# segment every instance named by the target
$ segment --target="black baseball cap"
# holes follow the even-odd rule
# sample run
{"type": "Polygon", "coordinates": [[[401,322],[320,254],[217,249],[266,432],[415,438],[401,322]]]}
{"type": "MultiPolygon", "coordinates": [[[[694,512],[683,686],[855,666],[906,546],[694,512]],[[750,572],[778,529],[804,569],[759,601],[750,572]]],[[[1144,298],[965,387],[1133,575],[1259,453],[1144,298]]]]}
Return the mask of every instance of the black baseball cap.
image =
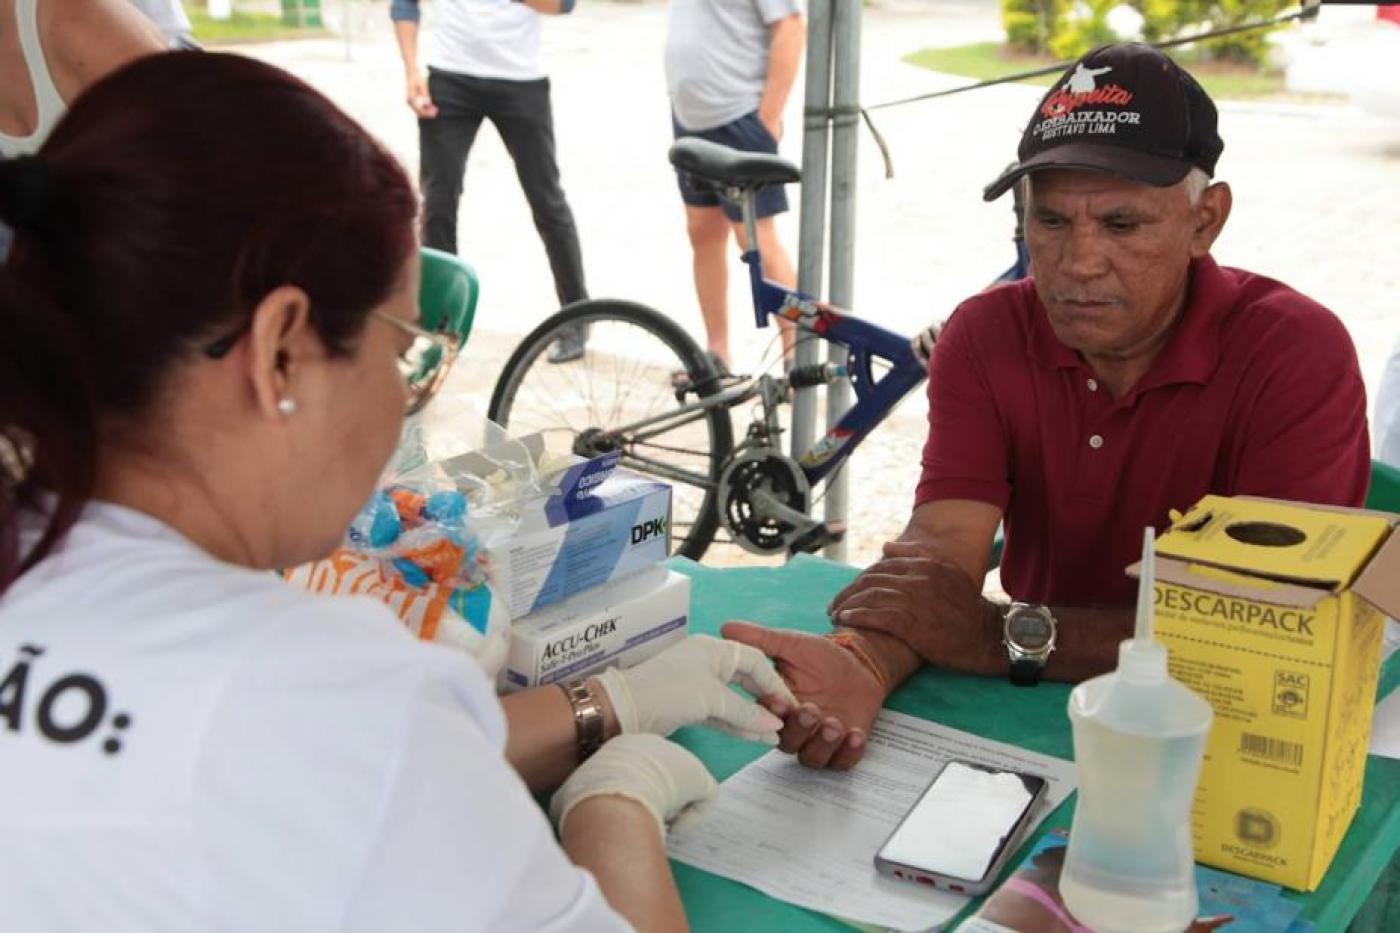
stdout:
{"type": "Polygon", "coordinates": [[[1161,188],[1176,184],[1195,166],[1212,176],[1223,147],[1217,128],[1217,111],[1209,96],[1189,73],[1160,51],[1140,43],[1121,43],[1096,47],[1073,64],[1041,100],[1021,139],[1017,162],[984,189],[984,200],[993,201],[1026,174],[1045,169],[1062,168],[1102,171],[1161,188]]]}

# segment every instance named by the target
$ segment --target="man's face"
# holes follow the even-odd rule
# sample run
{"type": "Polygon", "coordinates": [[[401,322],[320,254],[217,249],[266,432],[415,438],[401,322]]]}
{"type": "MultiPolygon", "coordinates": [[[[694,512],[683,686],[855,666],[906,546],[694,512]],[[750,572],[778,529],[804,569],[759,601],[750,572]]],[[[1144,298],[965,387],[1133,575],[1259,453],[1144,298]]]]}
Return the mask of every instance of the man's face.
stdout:
{"type": "Polygon", "coordinates": [[[1049,322],[1060,341],[1090,358],[1126,359],[1157,346],[1171,327],[1184,303],[1190,260],[1207,253],[1228,212],[1228,188],[1213,185],[1193,207],[1183,183],[1166,189],[1153,187],[1103,173],[1071,170],[1048,170],[1031,175],[1025,232],[1037,292],[1048,312],[1049,322]]]}

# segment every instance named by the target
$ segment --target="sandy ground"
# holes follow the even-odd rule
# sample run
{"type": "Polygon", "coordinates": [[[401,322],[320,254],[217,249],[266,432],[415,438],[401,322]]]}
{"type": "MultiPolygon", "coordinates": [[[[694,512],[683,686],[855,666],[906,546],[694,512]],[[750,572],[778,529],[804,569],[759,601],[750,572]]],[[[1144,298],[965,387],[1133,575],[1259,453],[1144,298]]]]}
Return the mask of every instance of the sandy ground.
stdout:
{"type": "MultiPolygon", "coordinates": [[[[1227,145],[1217,175],[1233,184],[1236,210],[1215,252],[1219,261],[1278,277],[1334,309],[1351,330],[1371,393],[1400,328],[1400,122],[1385,122],[1343,101],[1223,103],[1220,128],[1227,145]]],[[[691,286],[682,214],[665,154],[670,134],[662,61],[667,8],[659,1],[584,0],[573,15],[548,22],[545,31],[561,169],[581,233],[591,293],[633,299],[663,310],[697,336],[703,333],[691,286]]],[[[979,189],[1013,156],[1020,129],[1040,92],[1032,87],[1008,86],[878,112],[877,121],[893,150],[895,178],[887,180],[870,137],[861,138],[857,186],[856,306],[861,315],[910,334],[982,286],[1011,261],[1009,205],[982,203],[979,189]]],[[[552,281],[508,156],[493,131],[484,128],[470,159],[461,214],[460,251],[479,271],[483,284],[476,331],[435,416],[441,424],[480,417],[503,360],[520,336],[555,310],[552,281]]],[[[417,127],[402,100],[402,73],[384,1],[352,4],[352,38],[249,46],[239,49],[286,67],[325,91],[373,131],[416,173],[417,127]]],[[[901,62],[901,57],[921,47],[999,38],[1000,30],[995,0],[885,0],[865,7],[862,29],[862,100],[871,104],[963,83],[901,62]]],[[[847,560],[862,565],[903,525],[915,483],[926,405],[916,392],[863,445],[851,464],[851,531],[847,560]]],[[[753,365],[768,338],[749,337],[749,309],[736,259],[730,285],[734,340],[740,365],[753,365]]],[[[801,78],[786,118],[785,155],[799,160],[801,78]]],[[[716,562],[747,562],[748,556],[729,546],[711,553],[716,562]]],[[[796,215],[787,215],[781,228],[795,250],[796,215]]],[[[336,17],[345,6],[331,0],[325,10],[336,17]]]]}

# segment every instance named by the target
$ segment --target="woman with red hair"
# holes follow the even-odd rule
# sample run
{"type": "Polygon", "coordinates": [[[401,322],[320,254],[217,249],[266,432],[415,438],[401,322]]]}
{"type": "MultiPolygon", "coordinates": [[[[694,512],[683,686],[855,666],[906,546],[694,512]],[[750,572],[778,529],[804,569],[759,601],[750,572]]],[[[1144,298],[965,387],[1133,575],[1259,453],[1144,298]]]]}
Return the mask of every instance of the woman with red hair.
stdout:
{"type": "MultiPolygon", "coordinates": [[[[677,929],[685,923],[663,848],[664,821],[715,786],[700,762],[656,734],[613,737],[569,776],[554,798],[561,844],[506,757],[506,717],[472,659],[414,640],[381,603],[302,594],[267,571],[326,555],[370,492],[426,379],[409,384],[428,336],[417,327],[416,195],[396,160],[316,91],[277,69],[239,56],[175,53],[138,59],[82,93],[38,153],[0,162],[0,218],[17,232],[0,280],[0,897],[6,930],[188,930],[677,929]]],[[[553,690],[554,716],[573,736],[568,704],[553,690]]]]}

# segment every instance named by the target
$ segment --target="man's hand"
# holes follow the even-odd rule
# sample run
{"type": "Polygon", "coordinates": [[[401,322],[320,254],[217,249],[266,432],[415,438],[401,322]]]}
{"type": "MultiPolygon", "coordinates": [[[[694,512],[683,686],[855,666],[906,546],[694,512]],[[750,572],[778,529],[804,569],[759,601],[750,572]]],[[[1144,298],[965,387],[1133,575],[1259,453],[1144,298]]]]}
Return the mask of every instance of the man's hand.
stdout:
{"type": "Polygon", "coordinates": [[[776,669],[796,695],[800,705],[786,712],[779,748],[797,755],[804,766],[849,769],[863,756],[871,727],[885,699],[885,690],[873,673],[853,653],[825,638],[793,631],[770,629],[744,622],[729,622],[720,631],[725,638],[753,646],[775,660],[776,669]]]}
{"type": "Polygon", "coordinates": [[[1004,673],[1007,664],[996,608],[982,598],[972,580],[953,563],[932,555],[918,545],[892,541],[884,546],[884,558],[873,564],[834,598],[828,608],[833,624],[890,635],[909,646],[924,660],[949,669],[985,675],[1004,673]]]}
{"type": "Polygon", "coordinates": [[[406,74],[406,102],[415,115],[424,119],[430,119],[437,116],[438,110],[429,93],[426,78],[420,73],[415,70],[406,74]]]}
{"type": "Polygon", "coordinates": [[[932,353],[939,333],[942,327],[942,322],[935,322],[912,338],[910,342],[911,350],[926,371],[929,369],[932,353]]]}

